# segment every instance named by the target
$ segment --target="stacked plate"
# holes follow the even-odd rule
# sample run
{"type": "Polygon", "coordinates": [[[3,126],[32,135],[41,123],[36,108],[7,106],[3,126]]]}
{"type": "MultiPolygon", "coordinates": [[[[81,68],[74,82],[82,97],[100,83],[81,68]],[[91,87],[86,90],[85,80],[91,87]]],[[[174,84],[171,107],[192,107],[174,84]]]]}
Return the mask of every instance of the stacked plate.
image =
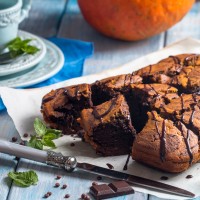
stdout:
{"type": "Polygon", "coordinates": [[[32,39],[31,44],[35,46],[40,49],[38,52],[33,55],[24,55],[15,60],[11,63],[7,64],[0,64],[0,86],[15,87],[27,87],[45,80],[51,77],[57,73],[62,67],[64,63],[64,56],[61,50],[55,45],[49,41],[40,38],[34,35],[24,31],[19,31],[18,36],[23,39],[32,39]]]}

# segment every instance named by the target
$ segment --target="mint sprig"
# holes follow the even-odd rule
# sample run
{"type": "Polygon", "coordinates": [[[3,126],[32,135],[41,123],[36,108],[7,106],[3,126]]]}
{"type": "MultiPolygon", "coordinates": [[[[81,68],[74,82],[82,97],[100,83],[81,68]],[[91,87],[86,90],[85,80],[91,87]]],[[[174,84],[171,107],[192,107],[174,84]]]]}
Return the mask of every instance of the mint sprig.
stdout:
{"type": "Polygon", "coordinates": [[[36,173],[37,172],[35,172],[31,170],[30,171],[24,172],[10,172],[8,173],[8,177],[9,177],[13,180],[15,184],[21,187],[28,187],[32,185],[36,185],[38,181],[38,177],[36,173]]]}
{"type": "Polygon", "coordinates": [[[56,146],[53,140],[59,138],[61,135],[62,131],[54,129],[47,128],[47,127],[40,118],[35,118],[34,123],[34,127],[36,135],[31,136],[31,137],[27,145],[33,148],[40,149],[41,151],[44,147],[45,146],[52,148],[56,148],[56,146]]]}
{"type": "Polygon", "coordinates": [[[13,58],[23,54],[34,54],[40,50],[41,49],[39,49],[35,46],[28,44],[33,40],[31,39],[27,39],[23,40],[19,37],[16,38],[8,43],[7,45],[7,49],[8,48],[10,53],[13,58]]]}

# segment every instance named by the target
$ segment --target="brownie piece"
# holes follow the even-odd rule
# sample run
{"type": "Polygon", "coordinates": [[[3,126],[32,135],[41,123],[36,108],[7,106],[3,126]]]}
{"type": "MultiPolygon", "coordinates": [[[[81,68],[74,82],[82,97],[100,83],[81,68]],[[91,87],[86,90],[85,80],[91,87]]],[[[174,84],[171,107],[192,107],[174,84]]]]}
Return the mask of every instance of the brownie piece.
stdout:
{"type": "Polygon", "coordinates": [[[185,124],[187,128],[188,128],[195,132],[194,133],[200,137],[200,94],[196,94],[195,93],[191,94],[182,94],[179,98],[175,99],[172,100],[169,104],[162,107],[161,110],[161,116],[172,119],[174,121],[180,121],[184,124],[185,124]]]}
{"type": "Polygon", "coordinates": [[[119,95],[111,100],[92,108],[82,110],[80,119],[78,120],[82,127],[85,131],[84,137],[86,142],[89,142],[96,151],[96,153],[105,156],[111,156],[127,154],[131,152],[131,148],[133,140],[135,135],[135,131],[131,123],[131,119],[128,106],[126,101],[123,95],[119,95]]]}
{"type": "Polygon", "coordinates": [[[91,90],[90,85],[86,84],[79,84],[81,85],[77,85],[53,90],[47,94],[43,97],[42,102],[41,111],[43,115],[44,121],[48,124],[53,128],[62,130],[64,134],[70,134],[81,129],[80,125],[78,124],[76,119],[80,116],[80,111],[84,108],[88,108],[92,106],[91,97],[91,90]]]}
{"type": "Polygon", "coordinates": [[[170,56],[167,58],[163,59],[157,63],[155,64],[149,65],[135,72],[135,74],[140,76],[144,79],[144,83],[154,83],[152,82],[161,83],[170,83],[172,77],[180,73],[181,70],[183,66],[184,60],[190,54],[181,54],[179,55],[174,56],[170,56]]]}
{"type": "Polygon", "coordinates": [[[104,80],[96,81],[96,82],[92,84],[92,100],[94,105],[98,105],[104,102],[109,100],[114,97],[115,97],[120,93],[125,94],[129,91],[130,87],[130,84],[142,83],[142,79],[140,76],[132,74],[123,74],[125,75],[120,75],[103,79],[104,80]]]}
{"type": "Polygon", "coordinates": [[[177,89],[169,85],[165,84],[159,84],[153,83],[155,84],[131,84],[131,93],[125,98],[127,99],[130,110],[132,121],[132,123],[135,128],[137,132],[140,132],[146,123],[147,119],[147,112],[152,110],[153,109],[157,109],[158,112],[161,106],[163,106],[169,102],[173,99],[179,97],[177,93],[177,89]]]}
{"type": "Polygon", "coordinates": [[[189,66],[183,67],[179,75],[175,76],[172,80],[171,83],[172,85],[176,85],[178,86],[180,91],[186,93],[190,93],[199,92],[200,90],[200,83],[199,79],[200,75],[200,66],[198,65],[191,65],[189,66]]]}
{"type": "Polygon", "coordinates": [[[178,92],[177,88],[171,86],[166,84],[159,84],[153,83],[155,84],[133,84],[131,85],[132,91],[132,95],[135,96],[136,99],[137,97],[136,101],[140,102],[140,105],[150,107],[148,108],[158,109],[171,101],[171,100],[179,97],[177,93],[178,92]]]}
{"type": "Polygon", "coordinates": [[[132,148],[132,158],[135,160],[153,167],[163,170],[167,172],[181,172],[189,168],[192,164],[197,162],[200,158],[199,153],[198,137],[190,130],[185,127],[181,122],[178,122],[176,127],[171,120],[163,119],[154,111],[148,113],[149,118],[147,123],[142,131],[137,135],[132,148]]]}
{"type": "Polygon", "coordinates": [[[172,99],[170,103],[161,107],[160,112],[161,110],[161,116],[168,117],[166,118],[174,119],[174,116],[177,115],[181,115],[186,111],[195,110],[199,108],[200,108],[200,94],[196,94],[195,93],[191,94],[181,94],[179,98],[173,99],[172,99]]]}
{"type": "Polygon", "coordinates": [[[152,65],[150,65],[137,71],[135,74],[140,76],[143,78],[143,82],[146,83],[163,83],[172,85],[176,87],[181,91],[178,92],[185,93],[189,93],[198,92],[200,89],[200,82],[198,76],[199,78],[200,72],[200,55],[198,54],[179,54],[181,55],[171,56],[167,57],[169,58],[164,59],[157,63],[152,65]]]}
{"type": "Polygon", "coordinates": [[[196,107],[192,110],[183,112],[182,114],[179,114],[175,116],[176,119],[181,121],[185,124],[187,128],[191,129],[198,137],[200,140],[200,111],[198,107],[196,107]]]}

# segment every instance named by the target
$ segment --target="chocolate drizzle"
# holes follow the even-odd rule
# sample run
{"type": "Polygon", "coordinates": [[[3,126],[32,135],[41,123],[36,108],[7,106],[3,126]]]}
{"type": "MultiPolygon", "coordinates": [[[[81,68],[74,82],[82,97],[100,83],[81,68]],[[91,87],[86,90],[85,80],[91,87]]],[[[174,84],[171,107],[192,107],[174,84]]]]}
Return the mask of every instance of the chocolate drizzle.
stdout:
{"type": "Polygon", "coordinates": [[[63,88],[60,89],[55,91],[54,95],[47,97],[42,99],[42,104],[46,103],[52,100],[56,97],[60,90],[63,90],[63,88]]]}
{"type": "Polygon", "coordinates": [[[185,138],[184,134],[183,129],[182,125],[183,127],[182,123],[180,127],[181,131],[180,129],[181,133],[181,134],[184,139],[184,140],[187,150],[189,157],[190,157],[189,164],[192,164],[193,156],[193,154],[192,154],[189,142],[190,138],[190,132],[189,128],[187,131],[187,135],[185,138]]]}
{"type": "Polygon", "coordinates": [[[128,156],[125,164],[123,168],[123,170],[127,170],[128,169],[128,165],[130,158],[131,154],[128,154],[128,156]]]}
{"type": "Polygon", "coordinates": [[[151,74],[152,69],[152,65],[150,65],[149,68],[149,74],[151,74]]]}
{"type": "Polygon", "coordinates": [[[181,61],[180,60],[177,56],[170,56],[168,57],[172,58],[175,64],[180,64],[181,61]]]}
{"type": "Polygon", "coordinates": [[[152,90],[156,93],[157,96],[158,94],[158,93],[149,83],[148,85],[151,89],[152,90]]]}
{"type": "Polygon", "coordinates": [[[55,94],[53,95],[42,99],[42,104],[46,103],[54,99],[56,95],[55,94]]]}
{"type": "Polygon", "coordinates": [[[151,112],[153,116],[153,118],[155,121],[156,130],[160,138],[160,158],[163,163],[165,161],[166,147],[166,139],[165,137],[166,133],[166,129],[165,120],[163,120],[162,125],[162,131],[161,135],[158,129],[158,126],[155,116],[153,112],[151,112]]]}
{"type": "Polygon", "coordinates": [[[192,96],[194,103],[197,103],[198,102],[196,98],[197,97],[196,94],[193,93],[192,96]]]}
{"type": "Polygon", "coordinates": [[[109,106],[108,111],[107,109],[104,113],[100,114],[98,112],[96,109],[96,107],[93,107],[93,112],[92,112],[95,118],[97,119],[101,119],[109,113],[112,109],[115,104],[116,99],[112,99],[110,107],[109,106]]]}
{"type": "Polygon", "coordinates": [[[189,125],[192,126],[193,126],[193,120],[195,112],[195,110],[193,110],[190,117],[189,121],[189,125]]]}
{"type": "Polygon", "coordinates": [[[184,114],[183,116],[184,110],[184,102],[182,94],[180,95],[181,101],[181,110],[182,108],[181,113],[182,113],[181,116],[181,121],[183,121],[184,114]]]}
{"type": "Polygon", "coordinates": [[[162,134],[160,140],[161,140],[160,143],[160,158],[162,162],[165,161],[166,147],[166,138],[165,137],[166,133],[166,129],[165,120],[163,120],[162,125],[162,134]]]}

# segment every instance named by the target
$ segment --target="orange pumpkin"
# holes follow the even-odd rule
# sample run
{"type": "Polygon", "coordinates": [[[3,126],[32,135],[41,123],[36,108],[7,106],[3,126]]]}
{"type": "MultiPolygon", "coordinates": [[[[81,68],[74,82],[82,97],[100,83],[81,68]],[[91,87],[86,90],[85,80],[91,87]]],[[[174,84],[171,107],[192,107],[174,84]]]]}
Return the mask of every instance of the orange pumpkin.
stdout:
{"type": "Polygon", "coordinates": [[[86,21],[93,27],[100,32],[110,37],[130,41],[138,40],[142,39],[147,38],[160,33],[166,30],[182,19],[182,18],[191,8],[195,0],[78,0],[79,6],[86,21]]]}

